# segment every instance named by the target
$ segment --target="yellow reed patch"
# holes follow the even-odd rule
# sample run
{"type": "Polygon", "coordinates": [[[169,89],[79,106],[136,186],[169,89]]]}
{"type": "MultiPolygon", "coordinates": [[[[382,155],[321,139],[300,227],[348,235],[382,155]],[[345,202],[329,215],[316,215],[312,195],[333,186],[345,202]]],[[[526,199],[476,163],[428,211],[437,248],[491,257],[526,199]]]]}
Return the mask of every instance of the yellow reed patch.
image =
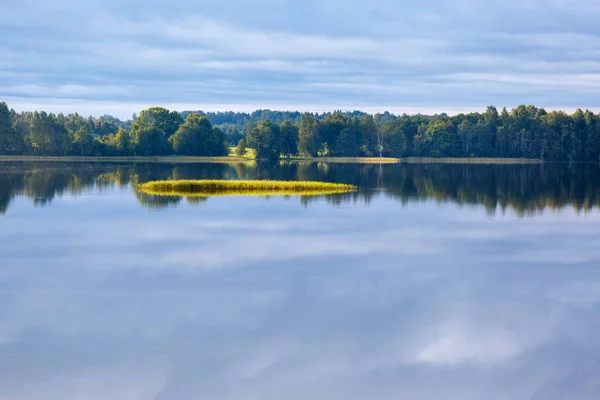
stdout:
{"type": "Polygon", "coordinates": [[[217,196],[288,196],[297,195],[310,196],[354,192],[358,188],[353,185],[325,182],[303,181],[250,180],[167,180],[163,181],[153,181],[137,185],[137,189],[145,193],[155,195],[196,196],[202,197],[217,196]]]}

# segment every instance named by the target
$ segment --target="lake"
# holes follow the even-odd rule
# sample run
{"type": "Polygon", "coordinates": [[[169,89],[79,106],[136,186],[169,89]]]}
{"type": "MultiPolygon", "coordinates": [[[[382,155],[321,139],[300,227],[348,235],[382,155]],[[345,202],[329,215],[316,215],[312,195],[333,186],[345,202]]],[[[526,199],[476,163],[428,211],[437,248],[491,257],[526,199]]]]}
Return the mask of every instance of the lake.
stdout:
{"type": "Polygon", "coordinates": [[[0,170],[0,400],[59,399],[274,399],[585,400],[600,397],[600,167],[592,165],[328,164],[286,164],[267,166],[221,164],[2,162],[0,170]],[[359,185],[358,193],[317,197],[239,197],[183,198],[136,194],[134,183],[168,178],[281,179],[320,180],[359,185]]]}

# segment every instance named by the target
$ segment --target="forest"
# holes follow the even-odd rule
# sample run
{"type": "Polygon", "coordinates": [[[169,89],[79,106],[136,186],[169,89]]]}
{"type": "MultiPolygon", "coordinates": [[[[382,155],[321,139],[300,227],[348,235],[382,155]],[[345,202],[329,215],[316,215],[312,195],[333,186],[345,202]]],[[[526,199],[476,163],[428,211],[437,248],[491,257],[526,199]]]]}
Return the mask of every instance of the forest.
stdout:
{"type": "Polygon", "coordinates": [[[276,160],[283,157],[469,157],[538,159],[543,161],[600,162],[600,116],[590,111],[578,109],[572,115],[562,111],[548,111],[531,105],[521,105],[509,111],[490,106],[483,112],[453,115],[394,115],[387,112],[373,115],[357,111],[352,112],[308,113],[259,110],[252,113],[227,112],[171,111],[161,107],[151,107],[125,121],[108,115],[97,117],[84,117],[77,114],[54,114],[41,111],[18,113],[0,101],[0,155],[77,156],[156,156],[160,155],[217,156],[227,155],[231,146],[237,155],[244,156],[250,147],[258,160],[276,160]]]}

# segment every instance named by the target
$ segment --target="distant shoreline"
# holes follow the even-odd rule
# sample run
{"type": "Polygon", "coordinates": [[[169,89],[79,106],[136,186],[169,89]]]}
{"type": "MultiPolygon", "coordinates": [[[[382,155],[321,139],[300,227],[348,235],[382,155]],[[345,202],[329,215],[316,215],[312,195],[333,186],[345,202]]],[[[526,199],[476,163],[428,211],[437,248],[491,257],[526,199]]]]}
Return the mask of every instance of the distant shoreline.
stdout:
{"type": "MultiPolygon", "coordinates": [[[[401,163],[424,164],[433,164],[437,163],[446,164],[539,164],[543,162],[538,159],[504,158],[451,158],[445,157],[441,158],[423,157],[391,158],[365,157],[324,157],[304,158],[294,157],[287,159],[282,157],[281,162],[340,163],[375,164],[392,164],[401,163]]],[[[137,162],[160,163],[220,163],[225,164],[254,163],[256,160],[250,158],[236,157],[231,156],[215,157],[175,156],[129,157],[114,157],[100,156],[96,157],[58,156],[0,156],[0,161],[9,162],[38,162],[42,161],[61,162],[137,162]]]]}
{"type": "Polygon", "coordinates": [[[405,163],[431,164],[435,163],[454,164],[540,164],[544,162],[539,159],[515,158],[449,158],[445,157],[441,158],[423,157],[408,157],[400,160],[400,162],[405,163]]]}

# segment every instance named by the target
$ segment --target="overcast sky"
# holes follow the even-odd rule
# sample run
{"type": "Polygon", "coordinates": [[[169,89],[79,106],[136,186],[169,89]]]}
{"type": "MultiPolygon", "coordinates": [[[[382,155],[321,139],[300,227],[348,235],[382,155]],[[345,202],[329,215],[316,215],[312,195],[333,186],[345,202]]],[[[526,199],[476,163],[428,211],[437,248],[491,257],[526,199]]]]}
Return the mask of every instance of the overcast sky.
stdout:
{"type": "Polygon", "coordinates": [[[124,118],[152,104],[178,109],[227,110],[251,110],[259,108],[312,110],[351,109],[400,112],[453,112],[484,109],[489,104],[512,107],[522,103],[569,110],[579,107],[600,111],[600,3],[596,0],[505,0],[501,1],[445,0],[400,1],[394,0],[224,0],[214,1],[104,0],[0,0],[0,98],[16,109],[40,109],[98,115],[109,113],[124,118]]]}

